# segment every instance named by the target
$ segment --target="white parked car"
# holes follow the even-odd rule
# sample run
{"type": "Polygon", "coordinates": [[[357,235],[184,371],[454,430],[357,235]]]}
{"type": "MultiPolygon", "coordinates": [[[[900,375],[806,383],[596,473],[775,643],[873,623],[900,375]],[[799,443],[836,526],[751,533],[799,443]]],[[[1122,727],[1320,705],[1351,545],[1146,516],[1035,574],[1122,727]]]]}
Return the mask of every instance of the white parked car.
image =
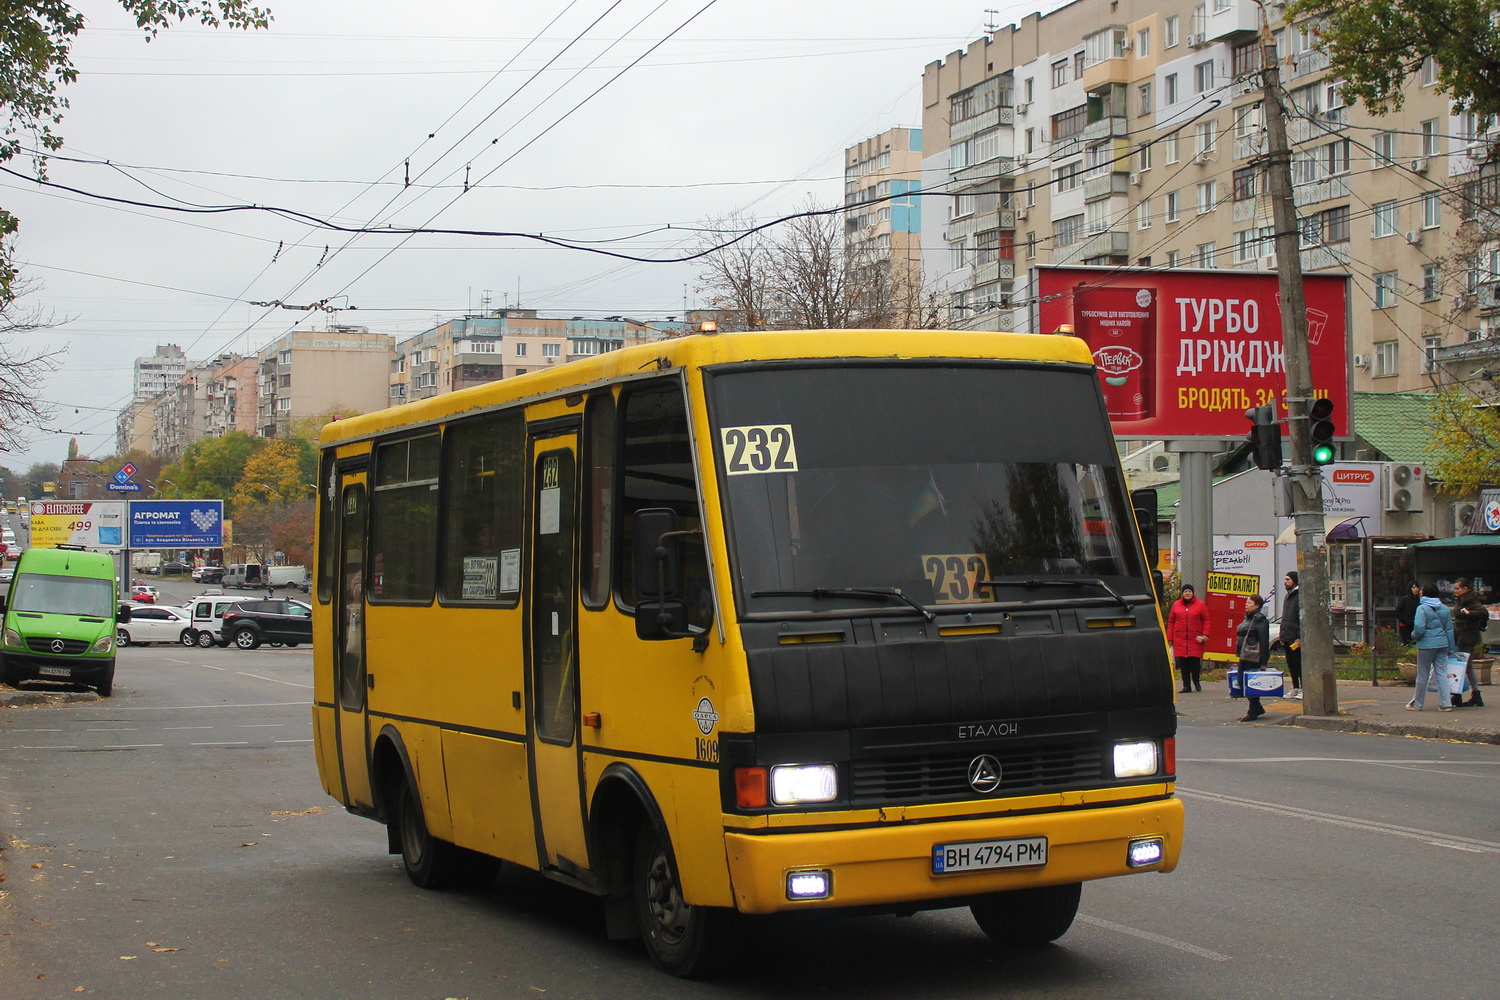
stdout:
{"type": "Polygon", "coordinates": [[[121,647],[151,643],[180,643],[191,623],[188,615],[183,609],[170,606],[132,603],[130,622],[117,626],[117,645],[121,647]]]}

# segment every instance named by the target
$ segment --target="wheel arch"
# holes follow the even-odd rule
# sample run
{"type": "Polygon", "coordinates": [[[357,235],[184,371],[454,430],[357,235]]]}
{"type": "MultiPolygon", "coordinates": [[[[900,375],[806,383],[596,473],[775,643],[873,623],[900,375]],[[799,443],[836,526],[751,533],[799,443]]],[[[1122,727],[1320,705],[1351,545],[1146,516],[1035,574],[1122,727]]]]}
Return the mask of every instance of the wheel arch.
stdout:
{"type": "MultiPolygon", "coordinates": [[[[667,827],[662,810],[648,784],[634,767],[615,761],[604,770],[594,791],[589,812],[588,827],[596,868],[605,896],[606,932],[611,940],[633,939],[639,934],[632,895],[632,872],[637,833],[642,823],[648,821],[665,834],[667,827]]],[[[666,840],[668,852],[675,850],[668,835],[666,840]]]]}
{"type": "Polygon", "coordinates": [[[371,752],[371,788],[375,817],[387,827],[388,853],[397,854],[401,851],[399,832],[391,821],[389,799],[394,792],[396,779],[403,779],[416,788],[415,772],[407,748],[399,730],[392,724],[386,723],[377,734],[371,752]]]}

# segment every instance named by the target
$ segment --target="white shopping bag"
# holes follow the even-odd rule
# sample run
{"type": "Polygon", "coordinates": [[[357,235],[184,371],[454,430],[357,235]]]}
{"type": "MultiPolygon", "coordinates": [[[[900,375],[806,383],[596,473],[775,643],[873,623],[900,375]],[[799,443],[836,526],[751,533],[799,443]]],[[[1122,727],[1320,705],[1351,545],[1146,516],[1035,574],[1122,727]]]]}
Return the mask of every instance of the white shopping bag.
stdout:
{"type": "Polygon", "coordinates": [[[1434,664],[1434,674],[1440,674],[1439,694],[1446,698],[1452,695],[1464,696],[1470,692],[1467,677],[1468,654],[1464,653],[1448,654],[1447,659],[1434,664]]]}

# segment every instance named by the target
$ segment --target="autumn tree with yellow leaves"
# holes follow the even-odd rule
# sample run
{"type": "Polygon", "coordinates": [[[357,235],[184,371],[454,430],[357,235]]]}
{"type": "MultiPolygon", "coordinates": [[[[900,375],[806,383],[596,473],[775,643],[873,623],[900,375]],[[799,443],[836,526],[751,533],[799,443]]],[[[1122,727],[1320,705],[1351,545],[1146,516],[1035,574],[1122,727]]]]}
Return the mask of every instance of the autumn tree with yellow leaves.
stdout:
{"type": "Polygon", "coordinates": [[[1471,393],[1455,389],[1439,393],[1433,399],[1431,411],[1431,431],[1428,443],[1428,478],[1441,492],[1452,495],[1467,495],[1489,485],[1500,484],[1500,411],[1493,405],[1478,403],[1471,393]]]}

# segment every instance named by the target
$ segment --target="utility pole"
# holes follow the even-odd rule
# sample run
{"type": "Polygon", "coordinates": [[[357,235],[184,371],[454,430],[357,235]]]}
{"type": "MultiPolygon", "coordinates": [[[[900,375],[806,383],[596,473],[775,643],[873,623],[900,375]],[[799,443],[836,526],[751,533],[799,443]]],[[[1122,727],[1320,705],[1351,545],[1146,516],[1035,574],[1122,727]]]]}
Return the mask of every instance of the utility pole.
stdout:
{"type": "Polygon", "coordinates": [[[1331,620],[1329,614],[1329,583],[1320,470],[1313,464],[1308,415],[1312,392],[1305,295],[1300,256],[1300,236],[1294,198],[1283,89],[1264,0],[1260,4],[1262,71],[1262,102],[1268,138],[1267,171],[1273,212],[1274,237],[1281,302],[1283,350],[1287,384],[1286,405],[1292,459],[1287,474],[1294,513],[1302,627],[1303,712],[1310,716],[1338,715],[1331,620]]]}

